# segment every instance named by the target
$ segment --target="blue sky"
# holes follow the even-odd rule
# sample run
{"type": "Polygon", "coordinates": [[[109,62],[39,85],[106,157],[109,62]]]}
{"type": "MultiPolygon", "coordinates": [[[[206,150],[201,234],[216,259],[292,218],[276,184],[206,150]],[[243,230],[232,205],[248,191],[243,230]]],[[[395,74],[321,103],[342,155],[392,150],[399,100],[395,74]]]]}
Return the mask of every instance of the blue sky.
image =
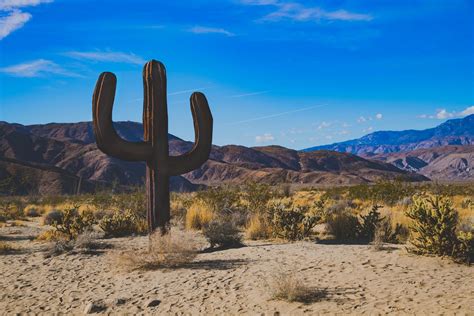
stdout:
{"type": "Polygon", "coordinates": [[[0,0],[0,120],[26,124],[91,120],[91,95],[98,76],[102,71],[112,71],[119,77],[113,120],[142,121],[142,93],[141,68],[148,59],[161,60],[167,67],[170,132],[185,139],[194,139],[189,102],[191,92],[197,90],[206,93],[214,118],[214,144],[238,144],[250,146],[277,144],[297,149],[355,138],[376,130],[422,129],[437,125],[449,118],[461,117],[474,112],[474,2],[469,0],[322,0],[316,1],[248,0],[151,1],[27,0],[0,0]]]}

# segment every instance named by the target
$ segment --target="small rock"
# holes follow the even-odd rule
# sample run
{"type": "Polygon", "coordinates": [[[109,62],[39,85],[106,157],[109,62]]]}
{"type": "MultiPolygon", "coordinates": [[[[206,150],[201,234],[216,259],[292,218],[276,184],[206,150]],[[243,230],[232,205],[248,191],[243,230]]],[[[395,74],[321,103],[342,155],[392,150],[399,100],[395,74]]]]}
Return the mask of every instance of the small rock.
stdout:
{"type": "Polygon", "coordinates": [[[94,302],[91,302],[87,304],[84,310],[84,314],[90,314],[100,312],[104,310],[105,308],[104,306],[98,303],[94,302]]]}
{"type": "Polygon", "coordinates": [[[154,307],[158,306],[161,302],[160,300],[156,299],[151,299],[147,301],[146,302],[144,306],[147,307],[154,307]]]}
{"type": "Polygon", "coordinates": [[[106,302],[107,305],[111,306],[115,306],[122,305],[126,303],[126,299],[122,298],[114,298],[112,299],[108,299],[106,302]]]}

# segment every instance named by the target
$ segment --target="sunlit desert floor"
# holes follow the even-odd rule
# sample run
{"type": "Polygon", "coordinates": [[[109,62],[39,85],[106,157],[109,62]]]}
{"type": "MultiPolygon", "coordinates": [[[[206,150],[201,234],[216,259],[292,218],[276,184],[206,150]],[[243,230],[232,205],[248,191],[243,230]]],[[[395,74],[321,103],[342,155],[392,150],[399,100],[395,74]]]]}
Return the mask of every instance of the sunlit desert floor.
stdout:
{"type": "Polygon", "coordinates": [[[45,259],[43,252],[44,244],[27,239],[38,233],[35,227],[3,227],[0,231],[3,240],[7,240],[20,249],[14,253],[0,256],[0,314],[27,312],[47,314],[58,312],[81,315],[90,302],[97,302],[105,306],[101,313],[160,314],[263,314],[267,315],[284,314],[350,313],[441,314],[472,314],[474,310],[474,268],[453,263],[446,259],[416,256],[407,253],[403,246],[392,246],[378,252],[368,245],[349,245],[321,244],[310,242],[284,243],[246,241],[246,247],[199,254],[193,263],[183,268],[168,270],[118,272],[111,260],[110,252],[147,245],[147,237],[120,238],[105,240],[114,248],[91,254],[73,253],[45,259]],[[270,285],[272,277],[282,271],[295,272],[312,290],[306,303],[291,303],[272,299],[270,285]],[[149,300],[155,300],[153,307],[147,307],[149,300]]]}

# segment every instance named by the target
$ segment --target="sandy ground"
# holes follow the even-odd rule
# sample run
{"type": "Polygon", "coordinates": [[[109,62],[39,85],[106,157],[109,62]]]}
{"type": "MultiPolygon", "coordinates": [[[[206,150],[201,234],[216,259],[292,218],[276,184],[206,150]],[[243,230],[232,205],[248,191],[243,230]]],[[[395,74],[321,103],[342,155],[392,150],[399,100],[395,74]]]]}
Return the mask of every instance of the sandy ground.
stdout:
{"type": "Polygon", "coordinates": [[[17,253],[0,256],[0,313],[7,314],[26,312],[49,314],[56,312],[71,314],[82,314],[89,303],[95,301],[105,306],[101,313],[120,314],[233,314],[283,315],[328,313],[357,314],[393,313],[398,314],[474,314],[474,268],[453,263],[446,259],[415,256],[407,253],[403,246],[394,246],[378,252],[367,245],[342,245],[302,242],[281,244],[268,242],[246,242],[247,247],[199,254],[194,263],[180,269],[150,271],[118,272],[111,260],[110,252],[146,245],[147,237],[121,238],[106,240],[115,248],[94,254],[67,254],[45,259],[43,253],[44,244],[28,240],[28,236],[38,234],[36,228],[22,227],[0,227],[0,237],[21,248],[17,253]],[[294,271],[304,283],[313,288],[308,303],[291,303],[271,299],[271,291],[268,284],[279,271],[294,271]],[[151,307],[146,306],[150,300],[156,300],[157,306],[151,307]]]}

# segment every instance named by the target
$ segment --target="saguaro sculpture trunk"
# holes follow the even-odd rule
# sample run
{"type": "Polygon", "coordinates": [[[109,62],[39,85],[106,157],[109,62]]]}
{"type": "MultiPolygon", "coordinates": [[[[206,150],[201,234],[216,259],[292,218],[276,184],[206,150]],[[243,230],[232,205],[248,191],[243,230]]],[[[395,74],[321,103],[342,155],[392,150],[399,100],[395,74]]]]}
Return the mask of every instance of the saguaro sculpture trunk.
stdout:
{"type": "Polygon", "coordinates": [[[169,177],[186,173],[199,167],[208,159],[212,144],[213,119],[206,99],[203,93],[196,92],[191,95],[190,101],[194,124],[195,136],[195,142],[193,148],[188,152],[179,156],[169,156],[167,103],[166,86],[166,73],[164,65],[158,61],[152,60],[145,65],[143,70],[144,100],[143,116],[144,142],[130,142],[123,139],[119,136],[113,126],[112,113],[116,87],[116,77],[113,73],[105,72],[100,75],[96,85],[93,97],[93,121],[94,131],[98,148],[106,154],[123,160],[134,161],[146,161],[146,169],[147,214],[150,233],[160,226],[163,233],[166,231],[170,218],[169,177]]]}

